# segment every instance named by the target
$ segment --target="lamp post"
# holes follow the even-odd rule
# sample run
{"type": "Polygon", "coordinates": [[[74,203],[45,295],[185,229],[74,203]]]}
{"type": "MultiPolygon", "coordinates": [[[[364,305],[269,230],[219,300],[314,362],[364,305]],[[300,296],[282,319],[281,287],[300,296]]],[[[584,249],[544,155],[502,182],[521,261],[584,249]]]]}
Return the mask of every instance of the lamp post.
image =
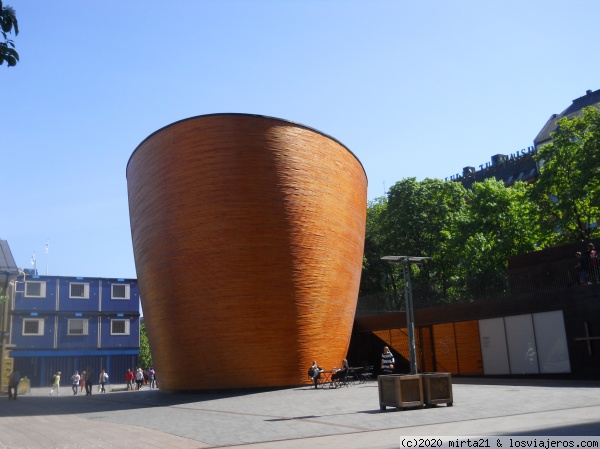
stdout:
{"type": "Polygon", "coordinates": [[[412,295],[412,290],[410,274],[410,264],[422,264],[424,260],[429,259],[428,257],[402,256],[385,256],[380,259],[390,262],[388,263],[401,264],[403,269],[405,298],[406,318],[408,331],[409,349],[411,374],[418,374],[417,362],[416,347],[414,332],[414,311],[412,295]]]}

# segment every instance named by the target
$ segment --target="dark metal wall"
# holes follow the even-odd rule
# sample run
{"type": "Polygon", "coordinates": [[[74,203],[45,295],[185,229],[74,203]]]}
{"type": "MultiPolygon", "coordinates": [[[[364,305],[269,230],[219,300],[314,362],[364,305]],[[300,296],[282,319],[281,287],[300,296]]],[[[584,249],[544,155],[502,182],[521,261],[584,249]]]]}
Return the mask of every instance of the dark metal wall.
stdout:
{"type": "Polygon", "coordinates": [[[14,368],[20,372],[22,377],[29,377],[32,387],[50,387],[51,378],[57,371],[61,371],[61,387],[71,387],[70,377],[77,371],[92,371],[94,384],[97,384],[101,370],[106,369],[109,376],[109,384],[123,384],[125,373],[128,369],[134,370],[138,365],[138,355],[103,355],[101,356],[70,356],[48,357],[14,357],[14,368]]]}
{"type": "MultiPolygon", "coordinates": [[[[520,295],[499,301],[449,305],[415,310],[415,326],[420,329],[439,324],[450,323],[458,323],[475,320],[558,310],[563,312],[571,370],[569,377],[581,379],[600,379],[600,284],[574,286],[559,291],[541,292],[520,295]]],[[[374,335],[379,331],[389,329],[401,329],[406,327],[405,313],[397,312],[355,319],[348,357],[355,360],[354,364],[366,363],[378,365],[382,347],[386,343],[374,335]]]]}

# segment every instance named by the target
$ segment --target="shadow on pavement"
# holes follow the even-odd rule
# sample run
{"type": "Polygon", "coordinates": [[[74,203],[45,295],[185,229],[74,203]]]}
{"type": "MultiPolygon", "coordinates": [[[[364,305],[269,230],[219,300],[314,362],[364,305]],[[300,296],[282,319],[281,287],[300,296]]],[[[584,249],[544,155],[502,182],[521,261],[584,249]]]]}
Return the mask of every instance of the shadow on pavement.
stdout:
{"type": "Polygon", "coordinates": [[[220,399],[239,397],[255,393],[248,391],[238,392],[202,393],[195,394],[187,393],[170,393],[157,390],[125,391],[114,392],[105,394],[94,394],[90,396],[80,395],[74,396],[69,388],[61,388],[61,394],[57,396],[44,396],[40,394],[19,396],[16,401],[10,400],[5,396],[0,397],[0,417],[36,416],[70,414],[79,414],[142,409],[146,408],[174,406],[192,403],[197,403],[220,399]]]}

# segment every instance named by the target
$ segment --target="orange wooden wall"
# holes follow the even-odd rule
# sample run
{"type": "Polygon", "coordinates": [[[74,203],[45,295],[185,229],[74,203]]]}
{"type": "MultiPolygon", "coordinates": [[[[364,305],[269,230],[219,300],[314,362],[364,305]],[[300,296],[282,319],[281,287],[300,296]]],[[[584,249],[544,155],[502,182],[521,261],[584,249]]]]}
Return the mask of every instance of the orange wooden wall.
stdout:
{"type": "MultiPolygon", "coordinates": [[[[415,339],[417,351],[418,366],[419,372],[448,372],[458,375],[478,375],[483,374],[483,367],[479,336],[478,321],[469,321],[440,324],[420,327],[415,330],[415,339]]],[[[410,359],[408,343],[408,337],[407,328],[373,331],[374,334],[407,360],[410,359]]]]}
{"type": "Polygon", "coordinates": [[[132,154],[127,167],[127,178],[132,239],[141,299],[150,345],[162,388],[169,390],[201,390],[295,385],[305,381],[307,368],[315,357],[323,367],[339,366],[347,351],[356,306],[364,245],[367,179],[362,165],[348,149],[337,141],[315,130],[279,119],[243,114],[218,114],[187,119],[165,127],[145,139],[132,154]]]}

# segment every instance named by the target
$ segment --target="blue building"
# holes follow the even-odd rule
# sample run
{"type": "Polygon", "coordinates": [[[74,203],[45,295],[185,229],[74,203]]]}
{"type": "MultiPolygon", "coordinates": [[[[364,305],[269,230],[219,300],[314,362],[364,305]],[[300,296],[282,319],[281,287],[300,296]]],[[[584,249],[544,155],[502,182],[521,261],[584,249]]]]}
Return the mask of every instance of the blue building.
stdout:
{"type": "Polygon", "coordinates": [[[10,341],[12,350],[10,356],[14,361],[14,367],[24,376],[30,377],[32,387],[48,386],[54,372],[61,371],[63,378],[62,385],[70,385],[68,380],[75,370],[92,372],[95,385],[102,369],[106,369],[111,383],[123,383],[124,375],[128,368],[133,369],[137,366],[139,354],[140,304],[137,280],[130,279],[27,275],[19,277],[11,306],[10,341]]]}

